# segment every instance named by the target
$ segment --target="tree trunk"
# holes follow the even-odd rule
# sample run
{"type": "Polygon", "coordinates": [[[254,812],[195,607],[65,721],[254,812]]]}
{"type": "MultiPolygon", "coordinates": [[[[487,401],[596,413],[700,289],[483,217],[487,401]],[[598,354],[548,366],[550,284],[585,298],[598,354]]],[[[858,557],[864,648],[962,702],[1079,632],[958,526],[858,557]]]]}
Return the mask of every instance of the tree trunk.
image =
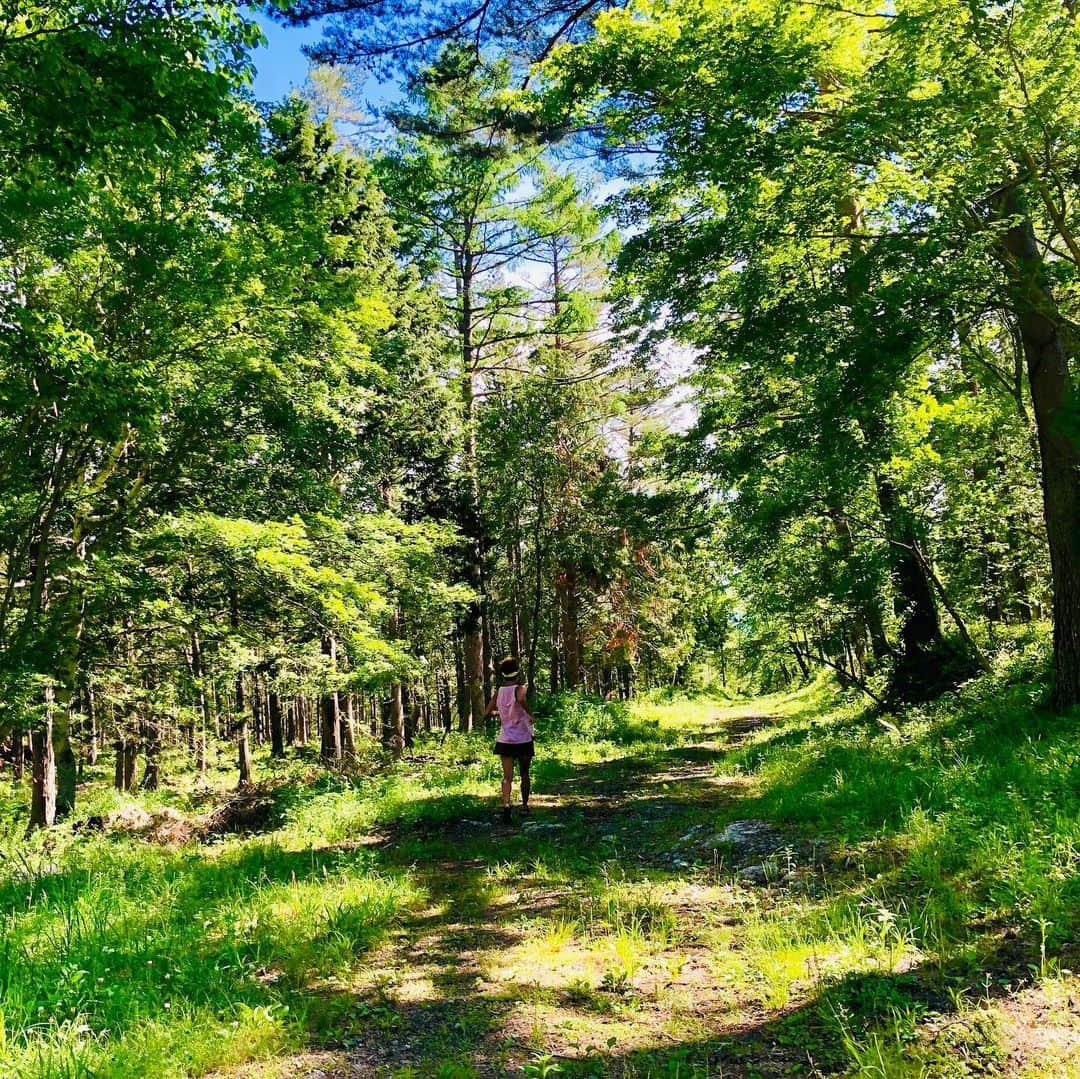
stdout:
{"type": "Polygon", "coordinates": [[[438,676],[439,710],[440,720],[443,730],[451,731],[453,723],[452,712],[451,691],[448,677],[443,673],[438,676]]]}
{"type": "Polygon", "coordinates": [[[560,661],[561,657],[559,643],[560,639],[559,628],[559,606],[558,597],[554,596],[551,602],[550,631],[550,665],[549,678],[550,692],[553,694],[557,693],[560,687],[560,661]]]}
{"type": "Polygon", "coordinates": [[[136,739],[128,739],[125,743],[123,765],[123,775],[124,789],[131,792],[135,786],[135,781],[138,751],[138,743],[136,739]]]}
{"type": "Polygon", "coordinates": [[[475,253],[466,245],[455,254],[460,315],[459,330],[462,366],[460,381],[463,405],[463,460],[466,485],[465,518],[462,529],[465,542],[464,555],[464,582],[475,592],[475,598],[466,606],[461,623],[464,676],[464,699],[459,704],[462,731],[468,731],[481,722],[485,707],[483,622],[484,618],[482,526],[477,456],[474,382],[477,359],[473,340],[475,253]]]}
{"type": "Polygon", "coordinates": [[[237,743],[238,787],[244,787],[252,784],[253,772],[249,738],[249,721],[246,707],[242,674],[238,673],[236,677],[236,699],[235,703],[237,720],[236,738],[237,743]]]}
{"type": "Polygon", "coordinates": [[[458,729],[463,732],[468,732],[470,728],[471,706],[466,690],[465,670],[463,653],[464,637],[460,634],[455,634],[454,643],[455,698],[457,707],[458,729]]]}
{"type": "Polygon", "coordinates": [[[397,758],[402,753],[405,745],[404,708],[402,697],[402,688],[400,684],[395,684],[390,687],[390,693],[385,706],[383,734],[383,743],[397,758]]]}
{"type": "Polygon", "coordinates": [[[1054,702],[1062,710],[1080,702],[1080,434],[1077,392],[1069,367],[1070,358],[1062,331],[1062,317],[1049,285],[1034,231],[1019,191],[1011,187],[1000,197],[1001,212],[1013,222],[999,240],[1012,277],[1010,301],[1019,331],[1028,374],[1042,468],[1041,482],[1053,587],[1054,640],[1054,702]]]}
{"type": "Polygon", "coordinates": [[[198,634],[192,631],[192,645],[193,669],[197,670],[196,683],[197,700],[200,717],[200,727],[196,747],[196,756],[197,768],[200,775],[205,774],[209,733],[213,726],[213,718],[210,700],[210,695],[206,692],[205,681],[206,672],[198,634]]]}
{"type": "Polygon", "coordinates": [[[351,705],[351,698],[350,694],[344,694],[345,702],[345,707],[341,708],[341,699],[343,695],[339,693],[339,712],[340,738],[343,758],[354,759],[356,755],[355,746],[354,730],[351,705]]]}
{"type": "Polygon", "coordinates": [[[199,634],[193,626],[190,633],[191,668],[199,717],[198,723],[199,729],[195,739],[195,753],[197,770],[200,776],[205,774],[207,740],[212,724],[210,697],[206,691],[205,680],[205,667],[199,634]]]}
{"type": "Polygon", "coordinates": [[[159,789],[160,781],[161,726],[157,719],[151,718],[144,723],[145,735],[145,751],[146,765],[141,786],[143,790],[154,791],[159,789]]]}
{"type": "Polygon", "coordinates": [[[268,695],[268,707],[270,728],[271,756],[279,759],[285,757],[283,715],[280,697],[276,691],[271,690],[268,695]]]}
{"type": "Polygon", "coordinates": [[[125,779],[126,740],[120,737],[114,744],[115,755],[114,770],[114,788],[119,791],[126,791],[125,779]]]}
{"type": "MultiPolygon", "coordinates": [[[[238,787],[245,787],[252,783],[253,773],[249,739],[248,714],[245,704],[243,673],[238,670],[235,680],[235,705],[238,775],[238,787]]],[[[230,612],[230,626],[236,634],[240,629],[239,602],[236,586],[232,585],[229,590],[230,612]]]]}
{"type": "Polygon", "coordinates": [[[893,674],[894,689],[902,697],[923,697],[939,690],[942,685],[942,670],[947,654],[933,589],[917,544],[917,537],[890,481],[878,475],[875,482],[878,501],[892,555],[892,574],[900,623],[900,658],[893,674]]]}
{"type": "MultiPolygon", "coordinates": [[[[340,761],[342,755],[340,729],[339,701],[336,691],[328,690],[321,698],[320,704],[321,720],[321,758],[327,762],[340,761]]],[[[333,635],[328,635],[323,639],[322,651],[329,659],[329,678],[334,679],[336,672],[336,641],[333,635]]]]}
{"type": "Polygon", "coordinates": [[[579,631],[577,578],[574,568],[562,565],[556,579],[556,591],[559,603],[560,621],[560,631],[564,664],[564,681],[567,688],[577,689],[582,683],[581,645],[579,631]]]}
{"type": "Polygon", "coordinates": [[[258,674],[252,674],[251,679],[250,708],[251,722],[250,731],[253,733],[256,745],[262,744],[264,740],[263,735],[262,697],[260,679],[258,674]]]}
{"type": "Polygon", "coordinates": [[[295,746],[297,739],[297,716],[298,702],[294,697],[288,701],[285,711],[285,727],[284,736],[285,744],[290,747],[295,746]]]}
{"type": "Polygon", "coordinates": [[[208,729],[205,720],[200,720],[200,728],[196,743],[195,758],[196,770],[199,777],[204,777],[207,765],[207,755],[208,729]]]}
{"type": "Polygon", "coordinates": [[[88,682],[84,688],[84,695],[86,708],[88,731],[88,762],[92,767],[97,764],[99,752],[99,734],[93,688],[88,682]]]}
{"type": "Polygon", "coordinates": [[[808,682],[811,676],[809,669],[803,657],[803,653],[797,641],[793,640],[790,645],[793,654],[796,660],[802,675],[803,680],[808,682]]]}
{"type": "Polygon", "coordinates": [[[534,589],[530,619],[530,637],[527,676],[528,691],[532,693],[535,689],[537,656],[540,630],[543,575],[543,526],[545,511],[545,487],[543,474],[539,479],[537,499],[536,518],[534,529],[534,551],[535,555],[534,576],[534,589]]]}
{"type": "Polygon", "coordinates": [[[55,693],[48,691],[56,699],[48,705],[53,712],[52,725],[53,758],[55,763],[56,793],[56,820],[62,820],[71,814],[75,807],[78,772],[77,760],[71,742],[71,725],[78,681],[78,659],[83,629],[83,617],[80,603],[74,620],[75,628],[71,631],[59,670],[59,682],[55,693]]]}
{"type": "Polygon", "coordinates": [[[523,654],[523,644],[522,609],[523,597],[522,574],[519,533],[520,532],[519,513],[516,518],[514,537],[507,550],[507,563],[510,574],[511,590],[510,641],[510,652],[520,660],[525,658],[523,654]]]}
{"type": "Polygon", "coordinates": [[[115,744],[116,755],[114,777],[114,785],[117,790],[127,792],[133,789],[136,769],[138,746],[137,739],[122,735],[115,744]]]}
{"type": "MultiPolygon", "coordinates": [[[[56,790],[56,769],[52,725],[53,712],[52,701],[48,698],[44,712],[43,726],[31,730],[32,770],[32,786],[31,809],[29,825],[30,830],[42,827],[50,827],[55,823],[57,811],[56,790]]],[[[46,693],[51,697],[51,689],[46,693]]]]}
{"type": "Polygon", "coordinates": [[[412,748],[415,742],[415,738],[418,728],[420,716],[420,706],[419,697],[414,688],[403,687],[402,691],[403,711],[403,743],[405,747],[412,748]]]}
{"type": "Polygon", "coordinates": [[[253,777],[253,768],[249,742],[248,721],[245,714],[240,720],[238,726],[237,741],[238,787],[251,785],[253,777]]]}
{"type": "MultiPolygon", "coordinates": [[[[914,548],[914,531],[890,481],[876,474],[875,488],[888,542],[891,548],[892,579],[896,595],[894,601],[901,625],[900,657],[892,673],[893,686],[904,696],[914,690],[917,697],[936,690],[940,682],[940,667],[944,652],[944,643],[932,588],[914,548]]],[[[854,196],[842,198],[838,208],[851,240],[853,257],[847,268],[847,290],[854,303],[867,291],[868,263],[858,257],[866,251],[865,224],[861,207],[854,196]]],[[[881,444],[881,422],[876,419],[859,422],[869,447],[881,444]]],[[[868,627],[875,656],[884,642],[884,632],[869,619],[868,627]]]]}
{"type": "MultiPolygon", "coordinates": [[[[491,698],[492,690],[491,674],[494,669],[494,655],[495,643],[494,629],[489,604],[485,601],[482,605],[482,702],[480,710],[474,717],[474,724],[481,725],[487,701],[491,698]]],[[[487,588],[486,580],[483,586],[485,593],[487,588]]]]}
{"type": "Polygon", "coordinates": [[[477,604],[474,611],[469,609],[466,614],[466,628],[462,642],[465,683],[466,705],[468,716],[462,727],[462,731],[470,731],[481,724],[485,708],[483,681],[483,647],[479,605],[477,604]]]}

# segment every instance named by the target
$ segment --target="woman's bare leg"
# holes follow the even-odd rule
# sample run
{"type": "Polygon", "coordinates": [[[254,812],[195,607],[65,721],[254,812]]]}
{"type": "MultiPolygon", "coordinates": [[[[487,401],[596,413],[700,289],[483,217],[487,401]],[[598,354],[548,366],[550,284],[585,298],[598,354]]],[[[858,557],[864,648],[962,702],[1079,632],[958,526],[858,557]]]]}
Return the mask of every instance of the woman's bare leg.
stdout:
{"type": "Polygon", "coordinates": [[[511,801],[511,797],[513,782],[514,759],[510,757],[501,757],[502,769],[502,781],[501,785],[502,807],[509,808],[511,801]]]}
{"type": "Polygon", "coordinates": [[[519,761],[521,784],[522,805],[528,807],[531,785],[530,771],[531,761],[522,757],[519,761]]]}

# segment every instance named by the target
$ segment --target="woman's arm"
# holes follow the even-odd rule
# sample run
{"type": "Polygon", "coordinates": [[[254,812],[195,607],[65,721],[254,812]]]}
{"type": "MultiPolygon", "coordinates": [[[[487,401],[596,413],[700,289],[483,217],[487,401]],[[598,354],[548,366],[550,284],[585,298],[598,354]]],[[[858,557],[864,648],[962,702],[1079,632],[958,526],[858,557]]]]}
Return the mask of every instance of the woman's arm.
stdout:
{"type": "Polygon", "coordinates": [[[497,702],[498,698],[498,694],[494,693],[488,703],[484,718],[490,717],[496,714],[498,710],[497,702]]]}

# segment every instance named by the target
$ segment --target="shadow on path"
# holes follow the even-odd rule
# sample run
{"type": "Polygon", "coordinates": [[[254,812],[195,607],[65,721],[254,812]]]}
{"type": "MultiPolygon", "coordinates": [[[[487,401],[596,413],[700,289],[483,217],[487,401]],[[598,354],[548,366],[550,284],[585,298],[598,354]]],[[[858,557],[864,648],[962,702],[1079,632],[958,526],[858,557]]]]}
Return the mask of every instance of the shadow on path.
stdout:
{"type": "MultiPolygon", "coordinates": [[[[770,723],[766,716],[743,717],[691,733],[681,745],[646,744],[622,758],[575,766],[538,760],[534,816],[506,828],[494,818],[494,798],[434,798],[409,806],[418,816],[389,826],[377,855],[392,872],[409,871],[426,900],[407,915],[386,947],[372,957],[370,984],[357,988],[360,1011],[350,1075],[387,1075],[409,1066],[416,1077],[510,1076],[542,1051],[558,1055],[561,1076],[673,1078],[842,1074],[851,1061],[844,1043],[909,1015],[924,1033],[944,1029],[943,1043],[962,1060],[967,1038],[983,1037],[956,1008],[962,997],[1003,1000],[1028,983],[1039,958],[1035,943],[984,933],[977,952],[958,948],[960,958],[942,967],[912,952],[893,969],[857,969],[840,977],[821,972],[812,953],[786,984],[792,1003],[768,997],[749,926],[764,919],[774,904],[809,910],[826,873],[831,902],[856,901],[873,887],[858,868],[811,859],[787,885],[756,887],[732,876],[735,864],[711,862],[707,856],[728,821],[769,816],[750,781],[717,766],[735,749],[743,759],[760,751],[745,744],[770,723]],[[607,968],[587,965],[603,945],[607,968]],[[739,976],[716,964],[719,949],[739,976]]],[[[839,744],[820,753],[822,797],[851,798],[824,774],[837,763],[885,771],[896,766],[859,745],[839,744]]],[[[773,745],[794,746],[809,736],[805,728],[777,732],[773,745]]],[[[773,785],[782,797],[797,789],[798,776],[785,777],[773,785]]]]}
{"type": "MultiPolygon", "coordinates": [[[[643,747],[642,754],[561,768],[553,783],[546,782],[542,758],[538,763],[533,817],[508,827],[496,820],[492,798],[432,798],[409,807],[417,816],[386,829],[379,856],[385,866],[409,867],[428,903],[405,918],[394,941],[373,960],[372,985],[362,994],[367,1013],[383,1016],[384,1028],[360,1033],[352,1058],[356,1074],[389,1074],[392,1069],[411,1065],[419,1075],[438,1075],[438,1061],[465,1060],[482,1076],[508,1076],[540,1048],[568,1042],[553,1028],[596,1027],[629,1032],[631,1043],[655,1047],[619,1050],[617,1034],[604,1036],[609,1048],[601,1054],[587,1047],[562,1061],[563,1074],[600,1075],[633,1074],[643,1060],[683,1068],[696,1053],[707,1060],[724,1048],[715,1038],[670,1049],[672,1035],[662,1032],[654,1005],[627,993],[576,1001],[586,990],[548,985],[550,981],[574,983],[571,970],[561,979],[555,945],[549,968],[521,979],[488,980],[488,968],[528,942],[562,934],[573,910],[589,897],[602,897],[613,872],[629,885],[683,888],[691,897],[670,901],[671,915],[693,921],[700,913],[695,901],[686,870],[672,865],[672,852],[693,828],[717,830],[738,811],[741,785],[719,775],[716,765],[730,748],[769,722],[763,717],[744,717],[731,725],[696,732],[683,744],[643,747]]],[[[725,1020],[724,1037],[739,1039],[752,1011],[742,1001],[725,1020]]],[[[678,947],[681,965],[701,951],[688,937],[678,947]]],[[[699,977],[709,978],[707,954],[692,963],[699,977]]],[[[737,1060],[741,1049],[729,1047],[724,1060],[737,1060]]],[[[783,1051],[784,1068],[792,1065],[791,1053],[783,1051]]]]}

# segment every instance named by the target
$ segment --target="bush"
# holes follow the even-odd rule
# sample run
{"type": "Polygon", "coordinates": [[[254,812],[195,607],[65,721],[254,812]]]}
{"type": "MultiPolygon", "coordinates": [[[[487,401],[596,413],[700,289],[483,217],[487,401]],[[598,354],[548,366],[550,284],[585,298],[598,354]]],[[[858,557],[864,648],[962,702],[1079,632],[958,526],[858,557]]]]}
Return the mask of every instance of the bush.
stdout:
{"type": "Polygon", "coordinates": [[[537,720],[542,721],[544,741],[573,740],[597,742],[608,742],[618,745],[646,742],[663,743],[667,739],[658,722],[640,719],[634,716],[628,703],[621,701],[605,701],[599,698],[564,692],[541,699],[536,708],[537,720]]]}

